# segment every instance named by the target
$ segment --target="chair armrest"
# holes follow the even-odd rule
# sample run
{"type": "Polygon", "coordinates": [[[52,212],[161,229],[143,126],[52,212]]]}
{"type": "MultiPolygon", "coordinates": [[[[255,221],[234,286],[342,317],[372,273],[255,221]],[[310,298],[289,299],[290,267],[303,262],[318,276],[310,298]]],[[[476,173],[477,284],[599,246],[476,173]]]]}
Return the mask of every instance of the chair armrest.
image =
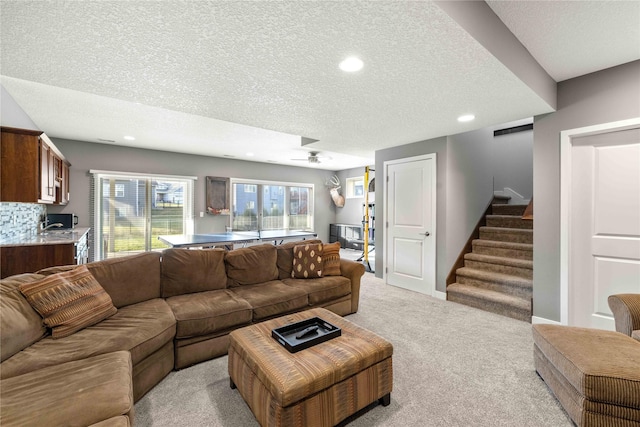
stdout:
{"type": "Polygon", "coordinates": [[[640,294],[616,294],[608,297],[608,304],[614,316],[616,330],[629,336],[631,336],[634,330],[640,330],[640,294]]]}
{"type": "Polygon", "coordinates": [[[356,313],[359,305],[360,284],[361,278],[365,272],[365,268],[361,263],[341,258],[340,263],[341,275],[350,279],[351,283],[351,313],[356,313]]]}

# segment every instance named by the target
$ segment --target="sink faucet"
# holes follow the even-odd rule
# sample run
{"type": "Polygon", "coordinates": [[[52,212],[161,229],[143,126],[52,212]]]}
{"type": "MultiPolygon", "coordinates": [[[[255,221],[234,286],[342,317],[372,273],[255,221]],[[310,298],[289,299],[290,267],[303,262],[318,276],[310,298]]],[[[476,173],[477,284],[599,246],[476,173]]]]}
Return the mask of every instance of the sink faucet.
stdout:
{"type": "Polygon", "coordinates": [[[45,226],[44,227],[44,223],[42,223],[41,226],[41,231],[39,232],[43,233],[47,230],[54,227],[58,227],[59,228],[64,226],[64,224],[60,223],[55,223],[45,226]]]}

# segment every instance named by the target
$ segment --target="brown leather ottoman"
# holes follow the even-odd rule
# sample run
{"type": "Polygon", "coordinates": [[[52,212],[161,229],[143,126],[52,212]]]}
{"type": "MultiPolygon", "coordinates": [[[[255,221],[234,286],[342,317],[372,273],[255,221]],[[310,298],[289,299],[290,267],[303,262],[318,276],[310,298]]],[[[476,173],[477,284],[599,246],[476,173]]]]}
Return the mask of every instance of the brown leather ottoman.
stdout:
{"type": "Polygon", "coordinates": [[[315,308],[235,330],[230,335],[228,366],[232,389],[236,387],[262,426],[333,426],[377,400],[384,406],[389,405],[392,388],[392,345],[381,337],[344,319],[325,309],[315,308]],[[292,354],[270,336],[273,328],[317,316],[341,328],[343,335],[292,354]]]}

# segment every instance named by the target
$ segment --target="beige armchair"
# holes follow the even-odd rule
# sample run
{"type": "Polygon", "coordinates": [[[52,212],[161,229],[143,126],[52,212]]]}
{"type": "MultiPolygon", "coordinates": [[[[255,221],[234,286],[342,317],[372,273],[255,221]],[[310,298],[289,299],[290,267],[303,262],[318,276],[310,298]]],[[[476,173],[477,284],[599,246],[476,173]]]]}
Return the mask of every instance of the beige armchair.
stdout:
{"type": "Polygon", "coordinates": [[[616,331],[623,333],[639,341],[640,341],[640,294],[616,294],[608,297],[608,304],[614,316],[616,331]]]}

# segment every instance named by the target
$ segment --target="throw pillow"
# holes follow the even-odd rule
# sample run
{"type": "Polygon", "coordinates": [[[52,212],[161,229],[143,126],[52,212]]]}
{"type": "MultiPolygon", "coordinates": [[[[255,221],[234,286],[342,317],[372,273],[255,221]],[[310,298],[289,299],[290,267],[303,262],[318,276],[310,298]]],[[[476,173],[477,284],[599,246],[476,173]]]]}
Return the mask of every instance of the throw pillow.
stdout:
{"type": "Polygon", "coordinates": [[[43,318],[46,326],[52,328],[52,338],[56,339],[68,336],[84,328],[95,324],[115,314],[117,310],[110,297],[84,265],[72,270],[48,276],[36,282],[21,284],[19,289],[31,305],[43,318]]]}
{"type": "Polygon", "coordinates": [[[323,276],[337,276],[341,275],[340,262],[340,242],[334,242],[336,243],[324,244],[323,246],[323,250],[322,254],[323,264],[322,272],[323,276]]]}
{"type": "Polygon", "coordinates": [[[320,242],[319,244],[307,244],[295,246],[293,252],[293,263],[292,276],[290,277],[301,279],[322,277],[322,271],[323,265],[322,258],[323,246],[320,242]]]}

